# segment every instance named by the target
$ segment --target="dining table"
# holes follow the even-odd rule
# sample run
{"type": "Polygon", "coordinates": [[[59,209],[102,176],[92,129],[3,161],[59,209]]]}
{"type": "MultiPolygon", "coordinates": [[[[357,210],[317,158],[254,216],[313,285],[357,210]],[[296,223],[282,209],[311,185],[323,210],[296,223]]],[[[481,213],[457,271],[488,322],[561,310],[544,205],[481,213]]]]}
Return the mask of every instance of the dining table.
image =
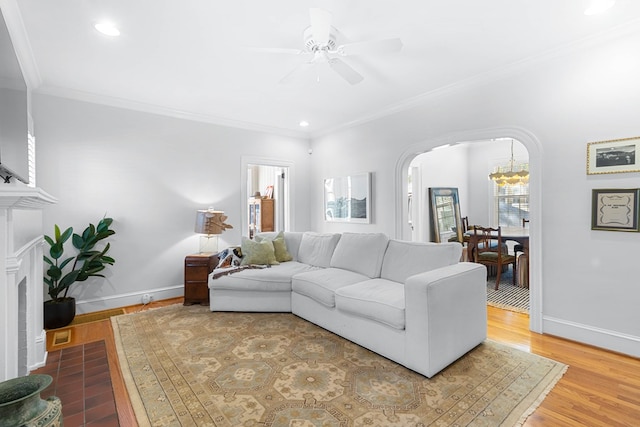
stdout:
{"type": "Polygon", "coordinates": [[[524,252],[528,255],[529,245],[529,227],[513,226],[508,226],[506,227],[501,227],[501,231],[502,239],[506,241],[510,240],[515,241],[521,244],[525,250],[524,252]]]}
{"type": "MultiPolygon", "coordinates": [[[[529,227],[513,226],[501,226],[501,232],[502,240],[507,241],[515,241],[521,244],[525,250],[525,254],[528,254],[529,244],[529,227]]],[[[465,233],[468,236],[472,236],[474,233],[472,228],[465,233]]]]}

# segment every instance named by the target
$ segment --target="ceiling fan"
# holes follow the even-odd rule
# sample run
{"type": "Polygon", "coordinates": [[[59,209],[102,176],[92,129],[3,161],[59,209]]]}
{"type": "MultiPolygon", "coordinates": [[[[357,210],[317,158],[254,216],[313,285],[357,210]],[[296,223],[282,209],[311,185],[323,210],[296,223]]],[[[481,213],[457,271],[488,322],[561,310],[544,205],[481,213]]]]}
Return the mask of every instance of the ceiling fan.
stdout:
{"type": "Polygon", "coordinates": [[[275,48],[264,48],[259,50],[267,52],[310,56],[309,60],[299,65],[281,79],[280,83],[284,84],[289,83],[298,75],[319,64],[326,63],[334,71],[350,84],[355,85],[365,78],[340,58],[353,55],[394,52],[402,50],[402,41],[398,38],[359,42],[337,45],[338,30],[332,26],[332,15],[329,11],[318,8],[310,8],[310,26],[305,29],[303,35],[305,49],[275,48]]]}

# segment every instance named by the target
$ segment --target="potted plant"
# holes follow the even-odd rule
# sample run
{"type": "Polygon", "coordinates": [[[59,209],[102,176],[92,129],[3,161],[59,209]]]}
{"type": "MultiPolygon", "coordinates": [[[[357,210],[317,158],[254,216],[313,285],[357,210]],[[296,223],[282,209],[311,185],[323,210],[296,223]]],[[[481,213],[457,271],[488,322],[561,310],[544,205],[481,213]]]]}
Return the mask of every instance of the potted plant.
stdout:
{"type": "Polygon", "coordinates": [[[90,223],[81,235],[73,233],[73,228],[69,227],[63,232],[55,225],[53,238],[45,235],[44,239],[50,245],[49,256],[45,255],[44,260],[49,267],[45,272],[44,282],[48,287],[48,293],[52,300],[44,301],[44,326],[48,329],[60,328],[69,324],[75,316],[75,298],[67,296],[71,285],[77,282],[83,282],[92,277],[105,277],[101,272],[109,265],[113,265],[115,260],[107,255],[111,244],[106,244],[102,250],[96,248],[97,243],[116,233],[108,227],[113,223],[113,218],[102,218],[96,227],[90,223]],[[64,258],[65,244],[70,238],[76,253],[72,256],[64,258]]]}

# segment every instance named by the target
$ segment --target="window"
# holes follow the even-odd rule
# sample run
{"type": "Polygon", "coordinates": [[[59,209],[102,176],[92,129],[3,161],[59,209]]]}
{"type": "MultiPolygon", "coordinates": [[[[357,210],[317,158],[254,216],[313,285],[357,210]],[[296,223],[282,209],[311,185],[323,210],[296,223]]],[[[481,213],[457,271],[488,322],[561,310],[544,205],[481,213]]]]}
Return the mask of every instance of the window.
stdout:
{"type": "Polygon", "coordinates": [[[499,186],[494,183],[494,218],[498,218],[498,226],[522,226],[522,218],[529,219],[529,183],[523,183],[499,186]]]}

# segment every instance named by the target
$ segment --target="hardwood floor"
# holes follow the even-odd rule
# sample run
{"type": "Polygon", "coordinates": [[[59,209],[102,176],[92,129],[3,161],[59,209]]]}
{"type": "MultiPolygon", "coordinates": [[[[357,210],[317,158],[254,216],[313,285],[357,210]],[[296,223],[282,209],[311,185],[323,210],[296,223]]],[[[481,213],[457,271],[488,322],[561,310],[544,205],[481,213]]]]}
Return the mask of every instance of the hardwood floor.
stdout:
{"type": "MultiPolygon", "coordinates": [[[[529,319],[527,315],[488,306],[488,335],[490,339],[567,364],[569,369],[524,425],[529,426],[559,427],[576,426],[640,426],[640,359],[610,352],[597,348],[551,336],[532,333],[528,330],[529,319]]],[[[119,367],[113,336],[109,320],[73,326],[70,344],[53,346],[53,334],[49,332],[47,338],[47,347],[50,352],[69,347],[104,340],[105,344],[115,404],[120,426],[127,427],[137,425],[119,367]]],[[[137,306],[124,308],[126,313],[182,302],[181,297],[170,300],[155,302],[145,307],[137,306]]],[[[65,427],[68,422],[65,415],[65,427]]]]}

